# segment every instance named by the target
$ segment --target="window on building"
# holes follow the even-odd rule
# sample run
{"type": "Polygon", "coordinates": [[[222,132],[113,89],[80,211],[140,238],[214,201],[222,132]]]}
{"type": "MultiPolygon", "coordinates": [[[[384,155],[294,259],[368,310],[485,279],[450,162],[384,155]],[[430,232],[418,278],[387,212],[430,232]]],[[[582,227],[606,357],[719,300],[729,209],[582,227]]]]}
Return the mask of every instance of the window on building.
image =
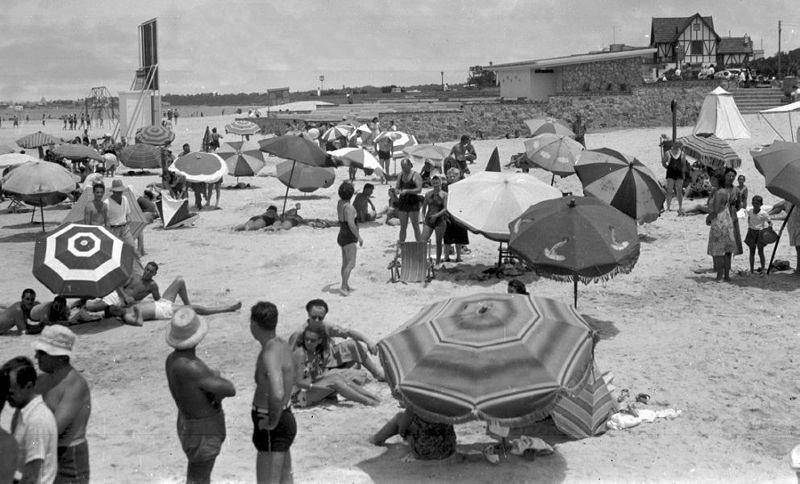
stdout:
{"type": "Polygon", "coordinates": [[[701,28],[700,22],[695,22],[693,25],[693,29],[694,31],[698,31],[702,29],[701,28]]]}
{"type": "Polygon", "coordinates": [[[703,55],[703,41],[701,40],[697,40],[695,41],[691,41],[690,54],[693,55],[703,55]]]}

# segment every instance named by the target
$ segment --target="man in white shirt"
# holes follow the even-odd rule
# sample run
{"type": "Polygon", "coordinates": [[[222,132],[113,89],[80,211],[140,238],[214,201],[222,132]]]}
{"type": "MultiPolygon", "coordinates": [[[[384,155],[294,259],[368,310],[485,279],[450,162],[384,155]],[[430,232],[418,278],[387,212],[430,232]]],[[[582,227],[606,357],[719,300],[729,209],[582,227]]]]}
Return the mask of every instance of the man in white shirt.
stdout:
{"type": "MultiPolygon", "coordinates": [[[[128,222],[131,211],[128,200],[124,195],[125,189],[121,180],[115,179],[112,183],[111,192],[110,196],[104,202],[107,208],[108,223],[108,227],[111,233],[133,248],[136,252],[136,243],[130,231],[128,222]]],[[[135,255],[140,256],[138,252],[135,255]]]]}
{"type": "Polygon", "coordinates": [[[3,364],[2,371],[9,377],[9,393],[7,399],[11,406],[16,409],[12,419],[12,432],[19,446],[17,474],[20,484],[36,483],[49,484],[54,482],[57,470],[57,445],[58,433],[55,417],[43,400],[34,390],[37,378],[36,370],[31,360],[25,357],[16,357],[3,364]]]}

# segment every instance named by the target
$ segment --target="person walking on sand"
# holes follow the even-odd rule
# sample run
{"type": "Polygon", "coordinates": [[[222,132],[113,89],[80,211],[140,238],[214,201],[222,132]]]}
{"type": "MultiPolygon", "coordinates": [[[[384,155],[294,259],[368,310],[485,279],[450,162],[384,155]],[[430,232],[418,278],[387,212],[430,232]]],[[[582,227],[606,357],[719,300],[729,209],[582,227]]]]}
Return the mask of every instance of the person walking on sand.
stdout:
{"type": "Polygon", "coordinates": [[[357,252],[357,244],[363,247],[363,240],[360,235],[356,220],[356,211],[350,202],[355,190],[352,184],[345,181],[339,187],[338,192],[340,199],[337,204],[337,218],[340,229],[337,238],[337,243],[340,247],[342,256],[341,277],[341,283],[340,292],[345,296],[349,295],[352,289],[349,285],[349,278],[355,265],[357,252]]]}
{"type": "Polygon", "coordinates": [[[709,213],[706,218],[706,224],[710,227],[707,253],[712,256],[717,281],[729,281],[732,259],[733,255],[743,254],[740,235],[737,236],[738,224],[732,220],[736,217],[734,207],[737,201],[733,192],[733,183],[736,177],[736,171],[729,168],[724,171],[723,178],[720,182],[720,187],[709,200],[709,213]]]}
{"type": "Polygon", "coordinates": [[[401,162],[401,172],[397,180],[396,189],[399,199],[398,208],[400,223],[399,242],[405,242],[407,234],[407,228],[410,220],[416,241],[421,241],[421,235],[419,225],[419,214],[421,202],[420,195],[422,188],[422,181],[419,173],[412,171],[413,165],[410,159],[406,158],[401,162]]]}
{"type": "Polygon", "coordinates": [[[256,362],[255,381],[256,385],[251,414],[253,425],[252,441],[258,453],[256,463],[256,477],[258,483],[293,483],[291,455],[290,449],[297,432],[297,426],[290,407],[290,399],[296,379],[296,370],[291,347],[275,334],[278,318],[278,308],[271,302],[260,301],[251,307],[250,328],[251,334],[262,346],[256,362]]]}
{"type": "Polygon", "coordinates": [[[678,216],[684,215],[682,206],[683,196],[683,183],[685,176],[685,169],[686,163],[685,156],[682,150],[682,143],[679,141],[675,141],[670,148],[664,155],[662,159],[662,165],[666,170],[666,210],[670,212],[671,208],[672,196],[676,196],[678,203],[678,216]]]}
{"type": "Polygon", "coordinates": [[[89,385],[84,377],[71,366],[70,360],[76,336],[69,328],[56,324],[51,326],[46,326],[33,346],[36,351],[35,357],[41,372],[37,380],[36,391],[42,395],[46,404],[55,416],[58,432],[58,447],[57,482],[81,483],[85,484],[89,482],[90,472],[89,449],[86,434],[88,422],[91,412],[91,397],[89,385]]]}
{"type": "Polygon", "coordinates": [[[235,396],[236,390],[230,381],[220,376],[219,372],[211,369],[196,355],[196,348],[207,334],[208,326],[189,306],[178,309],[172,319],[166,335],[166,342],[175,350],[167,357],[165,368],[169,389],[178,409],[177,430],[181,446],[188,459],[186,478],[187,483],[209,483],[214,464],[226,436],[225,418],[222,406],[222,399],[235,396]]]}

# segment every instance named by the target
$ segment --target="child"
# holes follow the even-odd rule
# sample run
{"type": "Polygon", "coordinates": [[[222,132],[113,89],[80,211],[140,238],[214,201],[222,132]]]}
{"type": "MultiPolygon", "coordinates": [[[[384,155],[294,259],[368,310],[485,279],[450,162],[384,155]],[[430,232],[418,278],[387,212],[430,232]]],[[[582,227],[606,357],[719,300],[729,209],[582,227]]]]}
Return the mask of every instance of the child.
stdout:
{"type": "Polygon", "coordinates": [[[736,187],[735,193],[737,194],[737,210],[746,208],[747,204],[748,194],[748,189],[745,185],[745,181],[746,179],[744,175],[739,175],[737,179],[738,183],[736,187]]]}
{"type": "Polygon", "coordinates": [[[749,247],[750,274],[754,273],[754,261],[756,248],[758,251],[760,262],[759,274],[763,272],[765,263],[764,248],[765,244],[761,241],[761,231],[766,228],[771,226],[771,221],[767,212],[761,210],[763,203],[763,198],[757,195],[752,198],[752,208],[747,210],[748,228],[745,240],[745,244],[749,247]]]}

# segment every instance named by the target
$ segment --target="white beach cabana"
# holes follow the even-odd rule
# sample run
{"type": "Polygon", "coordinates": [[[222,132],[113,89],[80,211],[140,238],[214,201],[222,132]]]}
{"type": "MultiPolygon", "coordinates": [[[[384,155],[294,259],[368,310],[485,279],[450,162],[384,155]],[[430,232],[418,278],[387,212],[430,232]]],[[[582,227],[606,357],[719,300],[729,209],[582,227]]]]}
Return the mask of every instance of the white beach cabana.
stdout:
{"type": "Polygon", "coordinates": [[[751,137],[750,132],[731,94],[720,87],[717,87],[705,97],[693,134],[695,135],[712,134],[721,139],[731,140],[749,138],[751,137]]]}
{"type": "Polygon", "coordinates": [[[793,124],[792,113],[800,111],[800,101],[789,104],[760,111],[759,114],[764,120],[782,140],[787,140],[776,127],[771,123],[766,115],[779,114],[785,113],[787,115],[789,126],[789,135],[792,141],[800,141],[800,128],[798,128],[796,138],[794,128],[797,124],[793,124]]]}

